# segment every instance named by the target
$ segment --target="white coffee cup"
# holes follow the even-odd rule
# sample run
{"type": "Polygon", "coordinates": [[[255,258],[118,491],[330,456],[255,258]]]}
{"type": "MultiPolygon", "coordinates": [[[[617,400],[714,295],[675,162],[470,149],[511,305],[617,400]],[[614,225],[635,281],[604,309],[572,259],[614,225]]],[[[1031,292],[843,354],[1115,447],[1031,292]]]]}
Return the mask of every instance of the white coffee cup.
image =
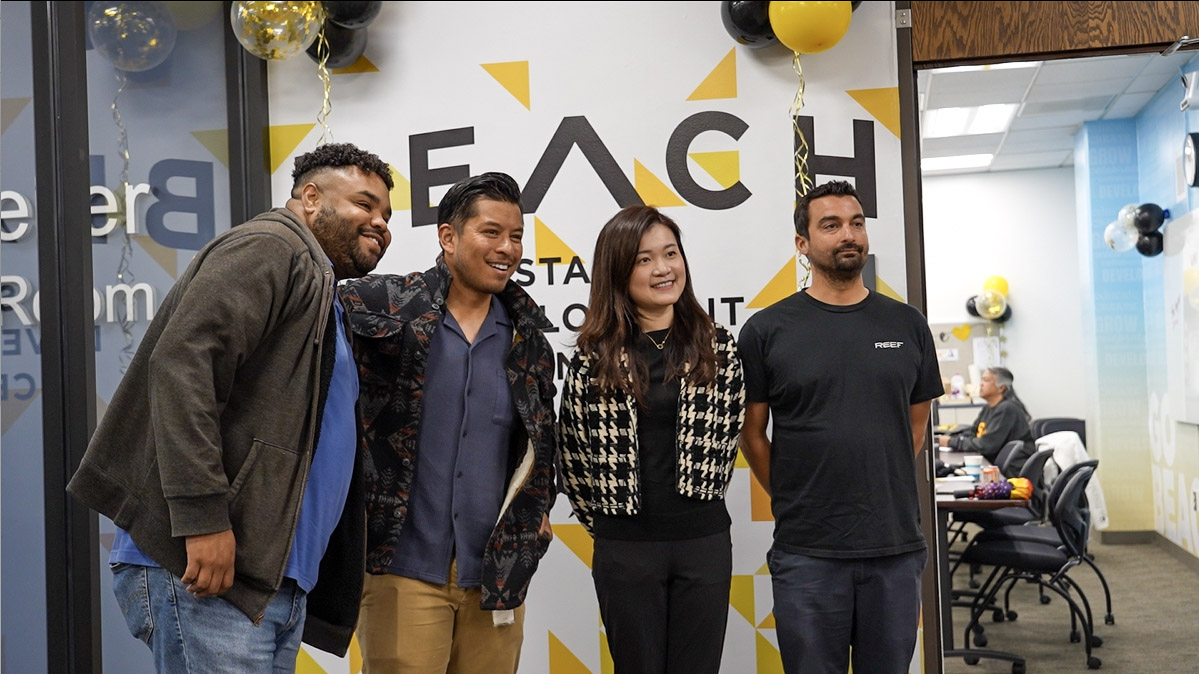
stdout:
{"type": "Polygon", "coordinates": [[[982,470],[982,466],[984,459],[983,455],[974,454],[963,456],[963,467],[966,474],[977,480],[981,478],[982,470]]]}

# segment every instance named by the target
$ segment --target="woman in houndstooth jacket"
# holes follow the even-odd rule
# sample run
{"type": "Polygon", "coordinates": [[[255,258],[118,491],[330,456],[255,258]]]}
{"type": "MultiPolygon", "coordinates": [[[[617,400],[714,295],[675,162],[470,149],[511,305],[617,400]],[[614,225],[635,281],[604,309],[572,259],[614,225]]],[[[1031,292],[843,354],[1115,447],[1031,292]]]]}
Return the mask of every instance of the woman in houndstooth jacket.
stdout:
{"type": "Polygon", "coordinates": [[[596,242],[589,307],[565,381],[559,419],[562,476],[574,513],[595,539],[593,577],[616,673],[718,672],[727,618],[731,567],[730,519],[724,497],[733,469],[744,412],[743,378],[732,335],[722,326],[713,323],[694,296],[677,223],[650,206],[631,206],[620,211],[603,228],[596,242]]]}

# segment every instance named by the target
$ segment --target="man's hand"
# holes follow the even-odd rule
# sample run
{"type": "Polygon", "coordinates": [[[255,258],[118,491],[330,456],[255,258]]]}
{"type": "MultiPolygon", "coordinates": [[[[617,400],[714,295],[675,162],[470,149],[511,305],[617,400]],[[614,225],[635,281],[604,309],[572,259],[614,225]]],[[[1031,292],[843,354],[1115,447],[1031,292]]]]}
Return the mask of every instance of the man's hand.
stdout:
{"type": "Polygon", "coordinates": [[[198,598],[219,596],[229,590],[233,583],[236,546],[235,537],[231,529],[222,532],[186,537],[186,548],[188,563],[181,580],[189,593],[198,598]]]}
{"type": "Polygon", "coordinates": [[[553,539],[552,527],[548,518],[548,515],[543,513],[543,518],[537,534],[547,537],[551,542],[553,539]]]}
{"type": "Polygon", "coordinates": [[[937,444],[941,447],[948,447],[949,445],[950,435],[941,434],[936,436],[937,444]]]}

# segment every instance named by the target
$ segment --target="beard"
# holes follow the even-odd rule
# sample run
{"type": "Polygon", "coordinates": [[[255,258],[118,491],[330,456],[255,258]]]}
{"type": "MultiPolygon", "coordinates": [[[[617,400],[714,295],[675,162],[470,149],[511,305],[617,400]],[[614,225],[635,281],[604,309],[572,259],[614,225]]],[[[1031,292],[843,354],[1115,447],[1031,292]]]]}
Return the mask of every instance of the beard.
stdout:
{"type": "Polygon", "coordinates": [[[851,244],[839,247],[829,254],[809,254],[809,261],[813,268],[834,283],[846,283],[851,282],[859,278],[867,260],[867,250],[863,247],[851,244]],[[846,258],[839,256],[842,251],[855,251],[859,254],[851,258],[846,258]]]}
{"type": "Polygon", "coordinates": [[[373,270],[378,262],[378,258],[374,253],[364,250],[359,235],[359,229],[350,223],[348,219],[339,217],[333,209],[326,206],[317,213],[310,228],[325,252],[333,263],[337,278],[354,278],[364,276],[373,270]]]}

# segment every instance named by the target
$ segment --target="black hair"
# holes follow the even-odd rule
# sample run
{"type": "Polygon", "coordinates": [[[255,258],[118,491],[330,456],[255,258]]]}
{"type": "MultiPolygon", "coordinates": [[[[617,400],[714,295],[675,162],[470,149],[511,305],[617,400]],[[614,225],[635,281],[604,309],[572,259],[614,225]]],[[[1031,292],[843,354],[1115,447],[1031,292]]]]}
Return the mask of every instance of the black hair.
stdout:
{"type": "Polygon", "coordinates": [[[817,199],[828,196],[848,196],[858,199],[858,195],[854,186],[846,181],[830,181],[812,189],[798,200],[794,215],[795,231],[799,235],[809,239],[809,231],[808,224],[810,203],[817,199]]]}
{"type": "Polygon", "coordinates": [[[482,197],[496,201],[514,204],[522,208],[520,188],[514,179],[505,173],[495,172],[488,172],[461,180],[453,185],[442,198],[438,207],[438,223],[449,223],[457,233],[461,233],[465,222],[477,214],[476,201],[482,197]]]}

